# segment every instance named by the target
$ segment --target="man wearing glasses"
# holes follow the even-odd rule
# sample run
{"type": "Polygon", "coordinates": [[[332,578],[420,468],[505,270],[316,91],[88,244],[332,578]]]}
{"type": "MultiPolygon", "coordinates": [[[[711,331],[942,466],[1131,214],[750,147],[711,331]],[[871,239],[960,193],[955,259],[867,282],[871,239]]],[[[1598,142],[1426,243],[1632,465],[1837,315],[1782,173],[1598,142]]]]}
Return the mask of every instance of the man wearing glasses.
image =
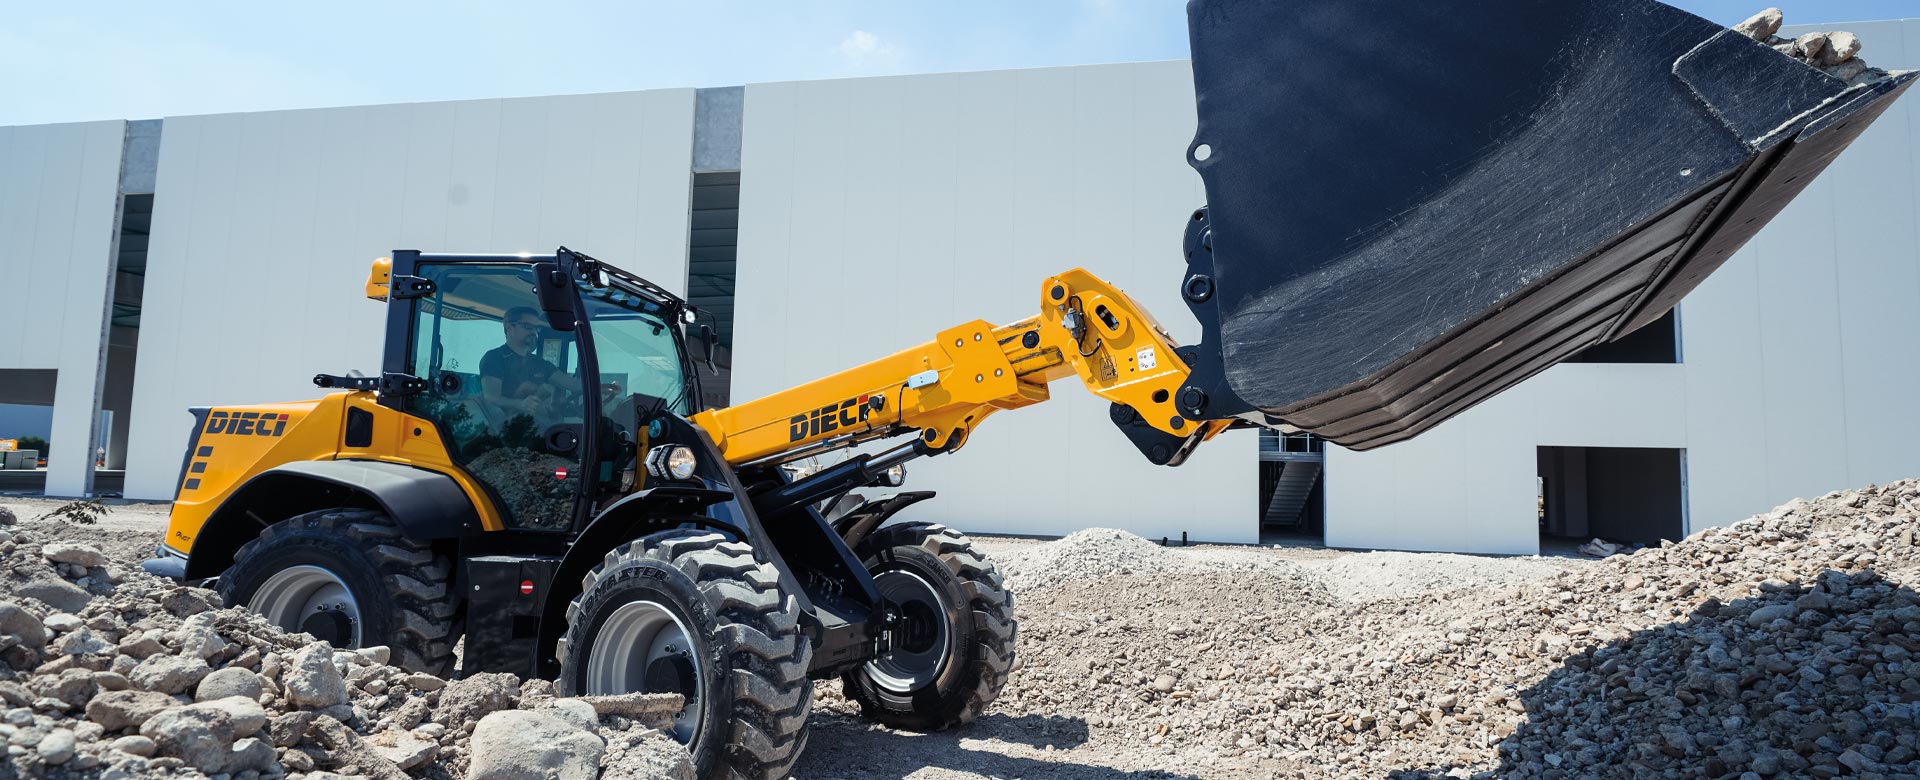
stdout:
{"type": "Polygon", "coordinates": [[[513,307],[506,312],[504,322],[505,344],[487,352],[480,361],[479,371],[484,397],[488,403],[508,412],[518,412],[539,418],[551,407],[556,389],[563,388],[568,378],[553,365],[535,354],[542,332],[548,327],[542,314],[531,307],[513,307]]]}

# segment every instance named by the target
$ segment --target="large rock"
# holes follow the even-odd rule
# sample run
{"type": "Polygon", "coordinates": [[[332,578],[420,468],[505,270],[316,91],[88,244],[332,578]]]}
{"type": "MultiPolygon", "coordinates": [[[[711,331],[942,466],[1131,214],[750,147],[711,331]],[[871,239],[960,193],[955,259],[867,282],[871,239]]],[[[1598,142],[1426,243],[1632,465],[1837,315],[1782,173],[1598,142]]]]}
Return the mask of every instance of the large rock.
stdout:
{"type": "Polygon", "coordinates": [[[210,708],[180,707],[165,711],[147,720],[140,728],[140,734],[154,740],[160,754],[179,758],[194,767],[209,774],[226,771],[236,738],[234,723],[225,713],[210,708]]]}
{"type": "Polygon", "coordinates": [[[387,730],[363,740],[373,751],[402,770],[410,770],[424,763],[438,755],[440,746],[436,741],[401,730],[387,730]]]}
{"type": "Polygon", "coordinates": [[[461,729],[491,713],[512,708],[516,704],[520,691],[518,679],[510,673],[485,673],[449,683],[441,693],[435,719],[456,730],[461,729]]]}
{"type": "Polygon", "coordinates": [[[306,735],[309,729],[320,715],[312,711],[296,711],[272,716],[269,728],[269,735],[274,747],[290,747],[300,742],[306,735]]]}
{"type": "Polygon", "coordinates": [[[45,648],[48,636],[46,628],[41,620],[31,613],[11,602],[0,602],[0,644],[13,644],[27,647],[37,652],[45,648]]]}
{"type": "Polygon", "coordinates": [[[144,659],[151,656],[169,652],[161,637],[165,634],[157,629],[153,629],[134,634],[130,634],[122,639],[118,647],[118,653],[137,659],[144,659]]]}
{"type": "Polygon", "coordinates": [[[466,780],[596,780],[606,746],[600,737],[555,714],[536,711],[501,711],[484,716],[474,729],[471,744],[471,760],[466,780]]]}
{"type": "Polygon", "coordinates": [[[56,699],[67,704],[69,709],[80,709],[86,706],[97,690],[92,671],[81,668],[67,668],[56,674],[42,674],[29,679],[27,687],[39,696],[56,699]]]}
{"type": "Polygon", "coordinates": [[[41,621],[49,632],[62,633],[77,630],[85,624],[77,615],[63,612],[49,614],[41,621]]]}
{"type": "MultiPolygon", "coordinates": [[[[177,758],[206,773],[268,772],[277,764],[277,751],[265,740],[245,736],[245,727],[250,726],[256,731],[265,720],[264,712],[243,714],[249,722],[240,722],[229,716],[230,710],[206,704],[198,704],[168,710],[150,719],[141,727],[140,734],[153,740],[160,754],[177,758]]],[[[223,702],[238,702],[258,710],[259,704],[230,698],[223,702]]]]}
{"type": "Polygon", "coordinates": [[[1770,604],[1757,608],[1747,616],[1747,623],[1753,627],[1763,627],[1776,620],[1783,619],[1792,619],[1796,613],[1793,606],[1789,604],[1770,604]]]}
{"type": "Polygon", "coordinates": [[[93,546],[81,544],[61,542],[53,542],[45,545],[42,550],[43,557],[52,562],[76,565],[90,568],[106,566],[108,559],[102,552],[93,546]]]}
{"type": "MultiPolygon", "coordinates": [[[[336,719],[323,715],[314,719],[308,731],[309,738],[325,751],[326,755],[342,770],[374,780],[408,780],[408,776],[392,762],[368,747],[352,730],[336,719]]],[[[308,778],[312,780],[317,776],[311,773],[308,778]]]]}
{"type": "Polygon", "coordinates": [[[214,613],[207,612],[189,616],[173,635],[174,644],[180,654],[203,659],[208,658],[224,649],[227,643],[213,627],[214,613]]]}
{"type": "Polygon", "coordinates": [[[589,704],[598,716],[620,716],[633,719],[651,728],[671,729],[674,715],[684,707],[684,698],[678,693],[629,693],[624,694],[579,697],[579,700],[589,704]]]}
{"type": "Polygon", "coordinates": [[[1779,32],[1784,20],[1783,13],[1780,8],[1768,8],[1733,27],[1736,32],[1758,41],[1766,42],[1779,32]]]}
{"type": "Polygon", "coordinates": [[[55,650],[64,655],[94,655],[107,653],[115,649],[115,644],[106,640],[88,628],[83,627],[64,635],[56,642],[55,650]]]}
{"type": "Polygon", "coordinates": [[[1851,61],[1862,51],[1862,44],[1856,35],[1850,32],[1841,31],[1829,34],[1827,50],[1825,54],[1825,64],[1836,65],[1851,61]]]}
{"type": "Polygon", "coordinates": [[[248,669],[237,667],[229,667],[215,671],[202,680],[197,686],[194,696],[197,701],[204,702],[236,696],[258,701],[265,689],[259,676],[248,669]]]}
{"type": "Polygon", "coordinates": [[[237,696],[188,705],[192,708],[218,712],[228,717],[233,724],[234,736],[239,737],[247,737],[255,735],[266,726],[268,719],[265,709],[254,699],[237,696]]]}
{"type": "Polygon", "coordinates": [[[110,747],[115,750],[142,757],[150,757],[157,751],[158,746],[151,738],[140,735],[129,735],[112,741],[110,747]]]}
{"type": "Polygon", "coordinates": [[[88,592],[66,581],[50,577],[43,577],[19,585],[14,588],[12,595],[36,600],[54,610],[68,612],[78,612],[84,609],[93,598],[88,592]]]}
{"type": "Polygon", "coordinates": [[[315,709],[323,709],[348,703],[348,691],[345,680],[333,662],[333,650],[325,642],[315,642],[295,653],[282,673],[282,679],[287,699],[296,706],[315,709]]]}
{"type": "Polygon", "coordinates": [[[73,731],[66,729],[54,729],[39,741],[37,749],[42,759],[49,765],[61,765],[72,759],[76,749],[76,738],[73,731]]]}
{"type": "Polygon", "coordinates": [[[261,739],[248,737],[238,740],[234,743],[226,758],[225,769],[226,773],[231,774],[246,772],[267,773],[278,765],[278,755],[273,746],[261,739]]]}
{"type": "Polygon", "coordinates": [[[546,701],[543,705],[533,709],[557,715],[566,719],[585,730],[596,731],[599,727],[599,715],[591,705],[577,698],[560,698],[546,701]]]}
{"type": "Polygon", "coordinates": [[[408,686],[418,691],[427,692],[439,690],[447,686],[447,680],[424,673],[412,673],[403,678],[403,682],[408,686]]]}
{"type": "Polygon", "coordinates": [[[177,655],[154,655],[139,663],[129,675],[130,682],[139,689],[169,694],[183,693],[193,688],[213,670],[198,657],[185,657],[177,655]]]}
{"type": "Polygon", "coordinates": [[[86,711],[87,718],[108,731],[116,731],[140,725],[155,715],[177,704],[173,697],[163,693],[141,690],[124,690],[100,693],[87,702],[86,711]]]}
{"type": "Polygon", "coordinates": [[[664,732],[652,730],[634,729],[610,737],[602,765],[600,780],[695,780],[695,769],[688,751],[664,732]]]}

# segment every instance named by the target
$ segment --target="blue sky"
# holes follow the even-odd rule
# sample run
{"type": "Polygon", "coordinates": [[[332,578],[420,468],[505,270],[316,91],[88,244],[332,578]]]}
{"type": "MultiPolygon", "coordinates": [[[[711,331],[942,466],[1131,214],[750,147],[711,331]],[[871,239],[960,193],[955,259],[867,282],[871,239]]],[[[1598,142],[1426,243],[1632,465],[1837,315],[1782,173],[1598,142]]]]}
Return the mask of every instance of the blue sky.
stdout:
{"type": "MultiPolygon", "coordinates": [[[[1178,0],[967,0],[963,2],[740,2],[732,0],[681,2],[340,2],[316,4],[210,1],[127,3],[82,1],[11,3],[0,16],[0,125],[378,103],[740,84],[749,82],[1185,58],[1184,4],[1178,0]]],[[[1920,0],[1789,0],[1779,3],[1792,24],[1920,16],[1920,0]]],[[[1729,25],[1764,7],[1765,0],[1677,0],[1681,7],[1729,25]]]]}

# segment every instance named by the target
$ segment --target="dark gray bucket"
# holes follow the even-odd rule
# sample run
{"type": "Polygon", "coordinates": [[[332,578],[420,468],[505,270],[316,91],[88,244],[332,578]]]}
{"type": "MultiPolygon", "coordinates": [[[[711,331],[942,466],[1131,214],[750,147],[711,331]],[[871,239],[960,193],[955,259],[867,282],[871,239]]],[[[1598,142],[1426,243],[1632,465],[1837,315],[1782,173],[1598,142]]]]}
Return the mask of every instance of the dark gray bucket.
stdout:
{"type": "Polygon", "coordinates": [[[1911,84],[1914,73],[1854,87],[1707,20],[1650,0],[1480,0],[1469,3],[1407,3],[1396,0],[1193,1],[1188,6],[1199,124],[1190,159],[1204,180],[1208,204],[1188,226],[1186,292],[1205,335],[1187,354],[1194,376],[1176,399],[1191,418],[1266,417],[1360,450],[1410,438],[1591,345],[1618,338],[1660,317],[1763,227],[1911,84]]]}

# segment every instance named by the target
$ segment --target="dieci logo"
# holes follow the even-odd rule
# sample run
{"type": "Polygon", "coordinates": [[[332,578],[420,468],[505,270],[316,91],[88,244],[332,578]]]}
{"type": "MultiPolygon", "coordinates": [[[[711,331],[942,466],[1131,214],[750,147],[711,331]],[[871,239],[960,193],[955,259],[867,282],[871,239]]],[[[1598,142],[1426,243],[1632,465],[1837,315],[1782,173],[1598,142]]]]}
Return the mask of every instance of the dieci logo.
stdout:
{"type": "Polygon", "coordinates": [[[867,420],[870,412],[869,396],[859,396],[813,410],[806,414],[790,417],[790,441],[799,441],[809,437],[831,432],[843,428],[851,428],[867,420]]]}
{"type": "Polygon", "coordinates": [[[247,435],[277,437],[283,434],[291,415],[282,413],[238,412],[214,411],[209,414],[205,434],[223,434],[241,436],[247,435]]]}

